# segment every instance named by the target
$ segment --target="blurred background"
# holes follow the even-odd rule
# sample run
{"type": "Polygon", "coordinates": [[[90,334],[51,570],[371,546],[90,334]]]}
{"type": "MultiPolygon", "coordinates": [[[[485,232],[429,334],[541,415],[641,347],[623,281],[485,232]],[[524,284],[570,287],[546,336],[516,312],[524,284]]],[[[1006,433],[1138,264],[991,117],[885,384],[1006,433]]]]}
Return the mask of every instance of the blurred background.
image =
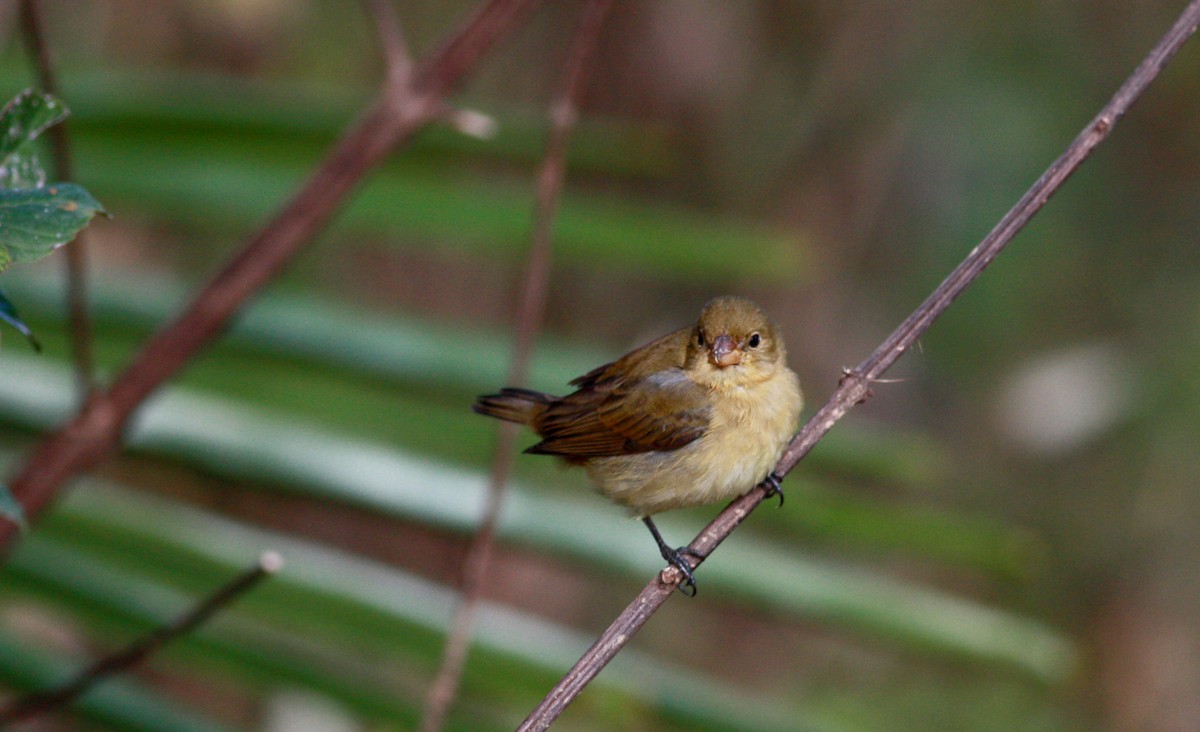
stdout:
{"type": "MultiPolygon", "coordinates": [[[[562,730],[1192,730],[1200,710],[1200,494],[1195,490],[1200,423],[1200,252],[1198,246],[1200,51],[1193,40],[1068,185],[892,372],[787,479],[785,507],[762,506],[699,572],[699,598],[675,597],[555,725],[562,730]]],[[[483,142],[434,126],[369,178],[332,225],[219,342],[141,411],[124,452],[77,482],[22,540],[0,573],[0,682],[8,693],[47,684],[171,617],[272,547],[288,567],[198,632],[66,711],[24,725],[27,730],[411,730],[436,667],[466,548],[481,512],[496,423],[469,413],[472,396],[502,386],[547,114],[580,2],[549,3],[473,72],[459,102],[496,118],[499,135],[483,142]]],[[[670,2],[618,2],[603,33],[571,159],[556,235],[549,308],[534,359],[532,387],[560,393],[569,378],[692,319],[710,296],[737,292],[757,299],[780,323],[813,412],[834,389],[842,369],[860,362],[970,250],[1096,112],[1173,21],[1183,2],[670,2]]],[[[382,71],[373,31],[359,4],[330,0],[46,0],[42,3],[80,180],[114,215],[89,227],[99,363],[111,375],[266,221],[370,99],[382,71]]],[[[470,660],[449,730],[511,730],[662,564],[644,528],[589,492],[582,473],[519,457],[470,660]]],[[[47,348],[39,357],[9,330],[0,359],[0,432],[7,471],[73,409],[60,254],[0,278],[47,348]]],[[[414,54],[427,54],[474,5],[458,1],[396,4],[414,54]]],[[[4,99],[33,84],[11,3],[0,6],[4,99]]],[[[716,506],[661,517],[669,542],[681,544],[718,511],[716,506]]]]}

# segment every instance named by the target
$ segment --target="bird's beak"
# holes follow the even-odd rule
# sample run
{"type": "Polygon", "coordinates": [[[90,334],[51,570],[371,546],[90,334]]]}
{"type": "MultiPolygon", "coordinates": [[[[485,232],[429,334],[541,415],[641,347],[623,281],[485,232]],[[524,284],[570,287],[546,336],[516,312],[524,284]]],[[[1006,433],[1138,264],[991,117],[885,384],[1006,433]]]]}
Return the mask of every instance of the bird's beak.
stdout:
{"type": "Polygon", "coordinates": [[[713,342],[709,351],[709,361],[720,368],[740,364],[743,354],[737,346],[736,341],[728,335],[720,335],[713,342]]]}

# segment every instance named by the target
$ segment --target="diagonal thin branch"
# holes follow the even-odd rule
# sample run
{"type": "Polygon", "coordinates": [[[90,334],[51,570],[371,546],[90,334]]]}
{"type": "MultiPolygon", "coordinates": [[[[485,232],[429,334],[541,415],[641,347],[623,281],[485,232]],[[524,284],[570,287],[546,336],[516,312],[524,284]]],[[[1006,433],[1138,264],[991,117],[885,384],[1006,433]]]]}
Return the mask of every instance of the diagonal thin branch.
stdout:
{"type": "Polygon", "coordinates": [[[68,704],[108,677],[127,670],[140,663],[163,646],[197,627],[264,579],[278,572],[283,566],[282,557],[273,550],[262,554],[255,565],[239,575],[194,606],[171,623],[158,628],[117,652],[102,658],[87,667],[69,681],[55,688],[33,692],[16,700],[8,706],[0,710],[0,727],[31,717],[68,704]]]}
{"type": "MultiPolygon", "coordinates": [[[[776,468],[777,475],[786,475],[850,409],[871,396],[870,386],[913,344],[945,310],[984,270],[1101,142],[1106,139],[1117,122],[1189,38],[1200,24],[1200,0],[1192,0],[1172,27],[1103,108],[983,240],[934,291],[865,361],[846,373],[829,401],[808,421],[786,449],[776,468]]],[[[517,732],[530,732],[547,729],[563,710],[624,646],[672,594],[681,577],[677,568],[669,567],[647,585],[520,725],[517,732]]],[[[699,556],[706,557],[765,499],[764,487],[760,486],[730,503],[689,545],[699,556]]],[[[693,567],[701,561],[693,559],[693,567]]]]}
{"type": "MultiPolygon", "coordinates": [[[[612,0],[591,0],[584,9],[567,56],[563,86],[551,107],[551,130],[537,180],[532,237],[517,308],[515,344],[507,383],[522,387],[526,382],[535,339],[543,319],[549,286],[551,261],[552,229],[565,178],[568,142],[574,129],[589,67],[603,23],[611,8],[612,0]]],[[[440,668],[427,694],[420,731],[427,732],[441,731],[458,691],[485,579],[490,568],[496,529],[512,467],[518,430],[516,424],[500,423],[498,429],[485,512],[465,560],[461,596],[447,633],[440,668]]]]}
{"type": "Polygon", "coordinates": [[[373,18],[389,81],[397,83],[406,83],[412,75],[413,62],[391,0],[364,0],[365,8],[373,18]]]}
{"type": "MultiPolygon", "coordinates": [[[[97,393],[73,419],[49,436],[34,451],[8,485],[29,517],[35,517],[50,503],[62,483],[101,461],[116,448],[126,424],[145,399],[220,335],[244,303],[273,280],[326,224],[357,184],[392,151],[409,140],[435,118],[443,102],[487,51],[515,29],[519,22],[540,0],[488,0],[439,48],[415,69],[411,83],[396,83],[389,79],[378,98],[282,209],[199,292],[175,320],[149,340],[107,391],[97,393]]],[[[0,524],[0,549],[8,545],[17,529],[8,523],[0,524]]]]}
{"type": "MultiPolygon", "coordinates": [[[[79,231],[65,251],[67,284],[66,295],[71,348],[80,400],[84,402],[97,389],[92,342],[93,329],[88,307],[87,288],[87,269],[88,235],[86,228],[79,231]]],[[[35,61],[40,87],[46,92],[57,96],[58,92],[52,55],[45,39],[39,0],[21,0],[19,11],[23,34],[29,53],[35,61]]],[[[67,131],[67,122],[64,121],[47,129],[56,179],[66,181],[75,180],[67,131]]]]}

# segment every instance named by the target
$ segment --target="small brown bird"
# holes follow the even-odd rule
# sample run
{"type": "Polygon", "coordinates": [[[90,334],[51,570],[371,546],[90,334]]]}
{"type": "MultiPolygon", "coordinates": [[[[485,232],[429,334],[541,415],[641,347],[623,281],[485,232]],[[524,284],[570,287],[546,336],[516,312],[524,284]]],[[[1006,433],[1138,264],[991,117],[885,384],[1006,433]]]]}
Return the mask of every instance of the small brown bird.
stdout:
{"type": "Polygon", "coordinates": [[[543,439],[526,453],[556,455],[585,468],[599,492],[641,518],[650,530],[664,559],[682,572],[681,591],[695,594],[695,581],[690,565],[681,556],[691,550],[668,548],[650,517],[660,511],[731,500],[763,481],[783,501],[778,478],[772,471],[797,424],[803,402],[798,377],[786,365],[785,347],[769,317],[754,303],[741,297],[718,297],[705,305],[696,324],[665,335],[570,382],[577,390],[561,398],[528,389],[506,388],[498,394],[479,397],[472,408],[478,413],[530,426],[543,439]]]}

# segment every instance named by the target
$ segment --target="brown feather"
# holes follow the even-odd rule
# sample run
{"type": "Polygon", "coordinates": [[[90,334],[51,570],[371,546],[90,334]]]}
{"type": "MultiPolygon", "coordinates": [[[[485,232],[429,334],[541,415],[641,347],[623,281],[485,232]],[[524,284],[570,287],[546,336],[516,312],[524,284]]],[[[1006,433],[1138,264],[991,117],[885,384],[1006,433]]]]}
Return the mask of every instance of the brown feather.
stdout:
{"type": "Polygon", "coordinates": [[[628,380],[648,376],[658,371],[671,368],[681,368],[684,364],[694,328],[689,327],[675,331],[643,345],[614,361],[600,366],[569,382],[573,386],[583,389],[595,387],[614,380],[628,380]]]}
{"type": "Polygon", "coordinates": [[[503,388],[500,393],[478,397],[471,409],[477,413],[520,424],[531,424],[556,398],[551,395],[531,390],[514,388],[503,388]]]}
{"type": "Polygon", "coordinates": [[[686,377],[677,367],[639,378],[627,379],[616,377],[598,379],[594,383],[553,402],[529,424],[544,439],[526,452],[535,454],[554,454],[573,460],[677,449],[701,436],[708,422],[708,408],[703,390],[686,377]]]}
{"type": "Polygon", "coordinates": [[[472,408],[479,413],[529,425],[543,439],[525,452],[536,454],[552,454],[577,462],[593,458],[678,449],[701,436],[707,426],[709,409],[703,391],[680,370],[686,360],[694,328],[685,328],[661,337],[608,364],[603,365],[571,381],[579,389],[561,398],[527,390],[503,389],[500,394],[481,397],[472,408]]]}

